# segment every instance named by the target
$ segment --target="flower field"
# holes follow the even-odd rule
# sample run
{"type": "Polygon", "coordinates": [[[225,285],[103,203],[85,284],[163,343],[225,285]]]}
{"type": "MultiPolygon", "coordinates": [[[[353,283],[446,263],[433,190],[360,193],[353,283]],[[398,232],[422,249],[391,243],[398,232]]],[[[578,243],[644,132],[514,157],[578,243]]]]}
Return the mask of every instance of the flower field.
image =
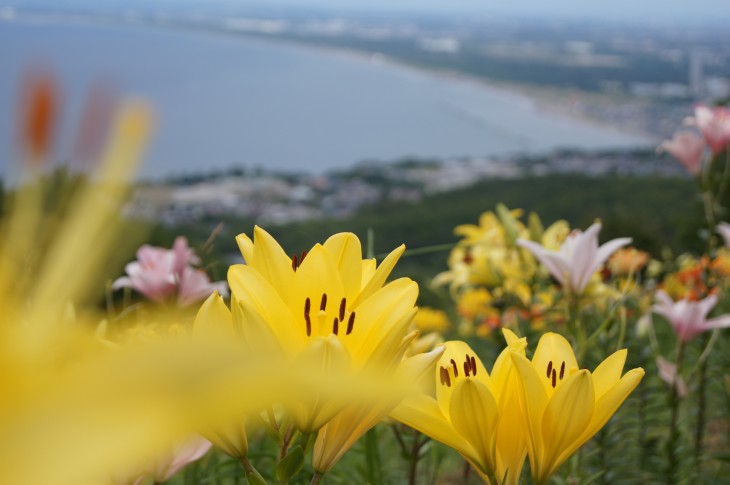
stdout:
{"type": "Polygon", "coordinates": [[[730,181],[730,110],[698,106],[683,132],[663,144],[695,178],[704,210],[703,230],[696,235],[703,253],[651,254],[633,246],[632,234],[602,242],[600,220],[584,228],[505,206],[485,207],[478,221],[452,221],[458,242],[443,252],[446,271],[431,276],[426,284],[440,299],[432,306],[419,306],[419,284],[408,276],[392,277],[399,261],[427,248],[394,247],[380,258],[351,231],[333,234],[311,247],[283,248],[265,227],[238,227],[239,262],[228,266],[226,281],[212,281],[201,258],[204,249],[179,236],[170,249],[148,245],[121,212],[135,169],[155,124],[149,107],[138,101],[121,101],[107,115],[108,132],[94,152],[89,176],[58,181],[47,176],[56,97],[50,77],[36,76],[27,81],[19,124],[23,180],[11,190],[3,208],[0,261],[2,403],[0,409],[0,483],[50,484],[435,483],[561,484],[616,483],[728,483],[730,472],[730,229],[730,208],[724,205],[730,181]],[[124,275],[109,271],[124,260],[124,275]]]}

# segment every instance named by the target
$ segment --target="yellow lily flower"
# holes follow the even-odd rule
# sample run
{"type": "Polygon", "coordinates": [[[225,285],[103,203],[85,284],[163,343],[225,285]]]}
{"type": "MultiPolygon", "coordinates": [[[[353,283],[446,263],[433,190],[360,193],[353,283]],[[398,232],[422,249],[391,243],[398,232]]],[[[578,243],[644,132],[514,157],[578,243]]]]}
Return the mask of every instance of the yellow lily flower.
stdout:
{"type": "Polygon", "coordinates": [[[514,376],[511,353],[524,353],[526,341],[505,328],[504,333],[508,346],[496,360],[491,377],[482,363],[470,347],[462,341],[450,341],[445,344],[446,350],[435,367],[436,393],[435,397],[425,393],[407,398],[390,413],[392,417],[455,449],[471,463],[485,481],[489,483],[489,476],[494,476],[498,483],[517,484],[526,454],[526,435],[514,423],[519,421],[519,388],[514,376]]]}
{"type": "Polygon", "coordinates": [[[545,483],[570,456],[602,427],[639,383],[645,372],[640,368],[633,369],[621,376],[628,351],[624,349],[617,351],[601,363],[592,373],[585,369],[579,369],[573,350],[566,338],[554,333],[547,333],[542,336],[532,360],[517,352],[511,354],[522,389],[522,401],[525,422],[528,432],[528,452],[533,478],[537,484],[545,483]]]}
{"type": "MultiPolygon", "coordinates": [[[[323,244],[317,244],[309,251],[289,258],[276,241],[263,229],[255,227],[253,240],[244,234],[238,235],[237,240],[247,265],[232,265],[227,276],[232,293],[232,309],[234,325],[250,348],[279,353],[289,361],[318,367],[326,375],[346,375],[379,366],[383,369],[392,370],[398,366],[410,342],[418,334],[409,332],[409,326],[416,312],[417,284],[406,277],[385,284],[386,279],[404,250],[404,246],[394,249],[377,268],[374,260],[363,260],[360,241],[353,233],[342,233],[332,236],[323,244]]],[[[315,432],[348,404],[333,391],[332,396],[308,394],[286,408],[302,432],[315,432]]]]}

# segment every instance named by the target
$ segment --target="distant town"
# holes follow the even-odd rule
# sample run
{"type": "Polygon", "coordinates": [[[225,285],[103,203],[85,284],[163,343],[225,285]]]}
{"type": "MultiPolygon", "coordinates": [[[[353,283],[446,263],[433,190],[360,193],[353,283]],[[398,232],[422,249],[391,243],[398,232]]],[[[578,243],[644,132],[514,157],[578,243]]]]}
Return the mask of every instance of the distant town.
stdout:
{"type": "Polygon", "coordinates": [[[363,162],[346,171],[335,171],[318,175],[268,172],[262,169],[232,169],[222,172],[181,177],[162,182],[140,184],[134,189],[132,198],[126,209],[127,215],[168,225],[224,216],[245,217],[266,225],[277,225],[323,218],[347,218],[364,206],[386,201],[402,201],[417,203],[426,195],[459,189],[487,179],[511,179],[559,174],[581,174],[598,177],[608,175],[671,177],[687,177],[685,170],[678,162],[650,150],[589,152],[562,150],[539,157],[517,156],[442,160],[404,160],[392,163],[363,162]]]}

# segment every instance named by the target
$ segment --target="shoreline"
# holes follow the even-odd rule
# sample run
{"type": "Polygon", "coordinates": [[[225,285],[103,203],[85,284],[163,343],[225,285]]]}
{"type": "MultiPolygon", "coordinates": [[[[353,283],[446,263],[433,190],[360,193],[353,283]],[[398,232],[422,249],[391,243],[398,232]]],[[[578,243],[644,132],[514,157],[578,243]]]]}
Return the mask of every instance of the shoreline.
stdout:
{"type": "MultiPolygon", "coordinates": [[[[324,43],[304,41],[276,34],[272,35],[249,32],[221,27],[184,25],[177,23],[163,23],[141,19],[130,20],[120,16],[109,18],[100,18],[84,15],[76,15],[69,17],[52,14],[20,14],[10,18],[0,18],[0,22],[37,24],[46,23],[92,27],[138,28],[220,36],[233,37],[249,42],[272,44],[318,52],[327,55],[372,64],[447,81],[467,84],[500,96],[510,96],[531,104],[535,111],[586,124],[621,135],[632,136],[647,145],[656,144],[659,140],[652,134],[626,129],[624,125],[601,120],[570,108],[570,104],[562,101],[571,99],[575,102],[585,105],[587,100],[608,96],[597,93],[544,86],[531,86],[524,84],[495,81],[453,69],[441,69],[420,65],[381,53],[324,43]]],[[[606,103],[608,99],[599,102],[606,103]]]]}

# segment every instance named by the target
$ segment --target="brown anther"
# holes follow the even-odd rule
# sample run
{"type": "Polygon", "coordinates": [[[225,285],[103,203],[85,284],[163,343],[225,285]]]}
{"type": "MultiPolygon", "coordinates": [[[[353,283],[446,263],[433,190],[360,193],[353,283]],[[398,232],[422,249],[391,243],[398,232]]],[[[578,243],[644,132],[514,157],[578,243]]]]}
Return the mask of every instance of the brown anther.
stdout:
{"type": "Polygon", "coordinates": [[[336,317],[335,316],[333,323],[333,333],[336,335],[338,335],[339,325],[339,319],[336,317]]]}
{"type": "Polygon", "coordinates": [[[464,367],[464,372],[466,377],[469,377],[470,373],[470,364],[468,360],[466,361],[465,361],[463,365],[464,367]]]}
{"type": "Polygon", "coordinates": [[[348,323],[346,333],[346,335],[349,335],[352,331],[354,326],[355,318],[355,312],[352,312],[349,317],[348,319],[348,323]]]}
{"type": "Polygon", "coordinates": [[[552,371],[552,365],[553,367],[552,361],[549,361],[547,368],[547,377],[550,378],[552,371]]]}
{"type": "Polygon", "coordinates": [[[457,377],[458,377],[458,367],[454,359],[451,359],[450,361],[453,367],[454,371],[454,376],[457,377]]]}
{"type": "Polygon", "coordinates": [[[451,379],[449,373],[447,369],[441,366],[440,371],[440,383],[449,387],[451,386],[451,379]]]}
{"type": "Polygon", "coordinates": [[[469,250],[467,250],[464,255],[463,258],[463,262],[468,265],[472,264],[474,260],[469,250]]]}
{"type": "Polygon", "coordinates": [[[320,311],[325,311],[326,309],[327,301],[327,297],[326,293],[323,293],[321,300],[320,307],[320,311]]]}
{"type": "Polygon", "coordinates": [[[564,376],[565,368],[565,362],[562,362],[559,375],[559,378],[562,380],[564,376]]]}
{"type": "Polygon", "coordinates": [[[470,362],[471,368],[473,375],[476,375],[477,373],[476,360],[474,356],[471,356],[470,358],[470,362]]]}
{"type": "Polygon", "coordinates": [[[555,388],[556,386],[556,373],[554,369],[553,368],[551,375],[552,373],[552,387],[555,388]]]}
{"type": "Polygon", "coordinates": [[[292,259],[292,270],[295,271],[297,270],[299,264],[297,255],[295,254],[294,254],[291,259],[292,259]]]}
{"type": "Polygon", "coordinates": [[[308,253],[307,252],[306,250],[303,250],[300,255],[299,261],[299,265],[300,267],[303,262],[308,253]]]}
{"type": "Polygon", "coordinates": [[[306,330],[307,336],[311,336],[311,332],[312,328],[310,316],[311,303],[310,298],[307,297],[305,300],[304,309],[304,316],[306,324],[306,330]]]}
{"type": "Polygon", "coordinates": [[[339,319],[343,322],[345,318],[346,302],[346,298],[343,297],[340,304],[339,311],[339,319]]]}

